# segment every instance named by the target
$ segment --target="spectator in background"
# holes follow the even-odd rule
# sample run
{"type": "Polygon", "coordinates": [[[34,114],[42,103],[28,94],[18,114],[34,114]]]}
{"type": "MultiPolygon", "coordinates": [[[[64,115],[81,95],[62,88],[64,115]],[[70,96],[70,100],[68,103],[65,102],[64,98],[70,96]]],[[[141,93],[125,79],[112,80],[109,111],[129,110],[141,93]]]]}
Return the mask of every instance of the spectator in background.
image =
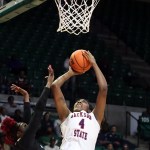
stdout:
{"type": "Polygon", "coordinates": [[[22,88],[28,91],[30,91],[30,86],[29,82],[27,78],[26,72],[24,70],[20,70],[16,80],[16,84],[22,88]]]}
{"type": "Polygon", "coordinates": [[[147,106],[145,112],[144,110],[140,116],[139,115],[138,123],[138,127],[137,128],[139,137],[144,140],[150,140],[150,129],[149,131],[150,127],[149,129],[150,125],[150,106],[147,106]]]}
{"type": "Polygon", "coordinates": [[[39,143],[41,143],[41,145],[45,146],[49,141],[52,136],[54,136],[54,132],[53,121],[52,122],[50,112],[45,112],[42,119],[41,120],[41,126],[36,135],[37,140],[38,138],[39,143]]]}
{"type": "Polygon", "coordinates": [[[44,150],[59,150],[59,148],[56,144],[57,141],[56,140],[54,137],[51,137],[49,143],[49,144],[44,146],[44,150]]]}
{"type": "Polygon", "coordinates": [[[106,134],[105,133],[109,132],[109,125],[106,119],[106,117],[104,117],[102,123],[101,124],[101,128],[100,133],[106,134]]]}
{"type": "Polygon", "coordinates": [[[60,119],[56,119],[54,122],[54,129],[56,134],[58,138],[61,138],[62,136],[60,127],[61,123],[60,119]]]}
{"type": "Polygon", "coordinates": [[[114,148],[112,143],[108,143],[106,147],[106,150],[114,150],[114,148]]]}
{"type": "Polygon", "coordinates": [[[114,149],[117,149],[121,147],[122,141],[123,139],[121,134],[119,132],[118,134],[117,127],[116,125],[112,125],[109,132],[106,134],[106,137],[107,141],[111,142],[113,145],[114,149]]]}
{"type": "Polygon", "coordinates": [[[100,133],[98,137],[97,144],[99,144],[101,146],[108,147],[106,146],[110,143],[112,143],[115,150],[117,150],[121,147],[122,141],[122,135],[119,133],[118,133],[116,125],[112,125],[109,131],[110,132],[104,133],[100,133]]]}
{"type": "Polygon", "coordinates": [[[0,122],[1,122],[7,117],[9,116],[6,115],[6,111],[4,107],[2,106],[0,106],[0,122]]]}
{"type": "Polygon", "coordinates": [[[53,120],[52,122],[50,112],[45,112],[41,121],[41,127],[39,131],[40,132],[40,136],[52,134],[54,130],[53,124],[53,120]]]}
{"type": "Polygon", "coordinates": [[[15,100],[14,96],[10,95],[12,96],[9,96],[7,100],[9,102],[3,105],[3,106],[6,110],[6,114],[11,117],[13,116],[16,109],[20,109],[22,113],[23,111],[23,107],[22,107],[16,103],[15,104],[15,100]]]}
{"type": "Polygon", "coordinates": [[[104,118],[102,122],[102,124],[100,132],[98,136],[97,143],[97,145],[103,146],[107,148],[112,144],[113,145],[113,149],[115,150],[122,149],[123,145],[128,146],[128,148],[135,149],[136,147],[136,145],[132,143],[125,139],[123,139],[123,135],[119,132],[117,130],[117,126],[115,125],[113,125],[110,127],[105,118],[104,118]],[[109,127],[109,131],[108,128],[108,126],[109,127]]]}
{"type": "Polygon", "coordinates": [[[62,137],[63,139],[61,129],[60,127],[61,125],[61,120],[60,119],[56,119],[55,121],[54,119],[54,129],[57,139],[57,145],[60,146],[62,142],[62,137]]]}
{"type": "Polygon", "coordinates": [[[147,106],[146,109],[146,111],[142,112],[142,116],[149,117],[150,117],[150,106],[147,106]]]}
{"type": "Polygon", "coordinates": [[[107,146],[110,142],[107,138],[106,134],[107,136],[107,133],[100,132],[97,139],[97,143],[96,144],[100,146],[102,146],[106,148],[107,146]]]}
{"type": "Polygon", "coordinates": [[[19,122],[23,122],[23,115],[20,109],[16,109],[13,116],[11,117],[14,118],[15,121],[19,122]]]}

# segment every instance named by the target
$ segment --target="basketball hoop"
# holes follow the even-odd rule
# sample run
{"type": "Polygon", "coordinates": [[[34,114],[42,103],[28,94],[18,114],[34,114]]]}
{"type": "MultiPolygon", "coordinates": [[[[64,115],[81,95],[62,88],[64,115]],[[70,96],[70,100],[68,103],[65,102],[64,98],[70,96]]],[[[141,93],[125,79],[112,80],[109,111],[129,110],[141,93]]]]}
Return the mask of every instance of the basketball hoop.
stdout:
{"type": "Polygon", "coordinates": [[[85,33],[89,32],[89,29],[91,17],[93,12],[95,8],[99,2],[101,0],[55,0],[55,2],[57,6],[59,14],[59,27],[57,30],[57,32],[65,32],[65,31],[71,34],[79,35],[81,33],[85,33]]]}

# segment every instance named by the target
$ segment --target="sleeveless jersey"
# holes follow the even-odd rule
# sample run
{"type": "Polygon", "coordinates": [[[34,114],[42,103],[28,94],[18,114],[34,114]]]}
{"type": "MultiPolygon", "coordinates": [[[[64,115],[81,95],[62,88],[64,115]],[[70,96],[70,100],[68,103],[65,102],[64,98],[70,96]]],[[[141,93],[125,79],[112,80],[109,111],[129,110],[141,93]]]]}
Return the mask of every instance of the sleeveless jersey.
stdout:
{"type": "Polygon", "coordinates": [[[80,112],[76,112],[70,113],[68,117],[66,119],[61,125],[61,130],[63,138],[60,150],[95,150],[95,146],[100,129],[100,126],[95,117],[93,113],[87,113],[86,111],[82,111],[80,112]]]}

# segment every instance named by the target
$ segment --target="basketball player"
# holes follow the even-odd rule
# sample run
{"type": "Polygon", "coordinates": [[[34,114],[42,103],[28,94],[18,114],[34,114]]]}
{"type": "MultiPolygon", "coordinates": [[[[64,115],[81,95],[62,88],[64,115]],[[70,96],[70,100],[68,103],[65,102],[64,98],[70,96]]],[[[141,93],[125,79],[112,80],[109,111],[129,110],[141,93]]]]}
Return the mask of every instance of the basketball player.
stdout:
{"type": "Polygon", "coordinates": [[[94,150],[99,131],[100,131],[100,126],[103,119],[106,102],[107,92],[107,83],[105,78],[103,74],[99,68],[94,57],[89,51],[84,51],[84,55],[88,57],[96,76],[99,89],[97,96],[95,108],[91,111],[90,112],[89,105],[86,99],[80,99],[74,104],[74,108],[73,112],[70,111],[66,104],[64,96],[61,90],[62,85],[68,80],[72,77],[79,74],[74,72],[71,68],[65,73],[59,77],[52,83],[52,87],[51,87],[54,98],[55,103],[59,117],[62,123],[61,126],[61,130],[63,138],[62,143],[60,147],[60,150],[94,150]]]}
{"type": "MultiPolygon", "coordinates": [[[[47,77],[47,81],[46,85],[43,90],[39,99],[36,104],[34,113],[28,125],[26,123],[22,122],[16,122],[11,118],[6,118],[2,123],[1,128],[4,133],[5,133],[7,138],[12,141],[11,148],[12,146],[12,150],[41,150],[43,149],[40,145],[35,139],[36,133],[40,126],[42,115],[43,117],[43,112],[45,108],[48,96],[49,96],[50,90],[51,85],[54,79],[54,74],[53,70],[50,65],[48,68],[49,76],[47,77]]],[[[20,91],[21,90],[17,87],[13,86],[12,89],[13,90],[17,92],[18,91],[20,91]]],[[[25,97],[28,98],[29,98],[29,96],[25,97]]]]}
{"type": "MultiPolygon", "coordinates": [[[[29,99],[29,95],[27,91],[14,84],[12,84],[10,88],[11,88],[11,90],[16,92],[17,93],[21,93],[19,94],[23,95],[24,107],[23,119],[24,123],[27,123],[28,124],[30,120],[31,116],[31,108],[29,99]]],[[[8,131],[5,130],[7,130],[7,127],[3,124],[6,123],[8,121],[10,122],[8,123],[13,122],[15,125],[16,123],[16,121],[10,118],[7,118],[3,123],[2,129],[7,132],[7,133],[4,139],[4,149],[8,150],[12,148],[11,147],[13,144],[14,146],[15,140],[12,136],[8,136],[10,135],[8,131]],[[4,128],[5,126],[5,129],[4,128]]],[[[8,124],[8,128],[12,128],[9,126],[8,124]]]]}

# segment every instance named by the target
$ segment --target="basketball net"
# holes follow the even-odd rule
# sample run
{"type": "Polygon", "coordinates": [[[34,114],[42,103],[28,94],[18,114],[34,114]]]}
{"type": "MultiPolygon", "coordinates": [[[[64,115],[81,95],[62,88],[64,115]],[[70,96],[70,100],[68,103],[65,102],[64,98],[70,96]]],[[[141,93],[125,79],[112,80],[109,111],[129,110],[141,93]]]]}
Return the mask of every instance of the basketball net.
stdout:
{"type": "Polygon", "coordinates": [[[94,10],[100,0],[55,0],[55,2],[57,6],[59,14],[59,27],[57,30],[57,32],[65,32],[65,31],[71,34],[79,35],[81,33],[85,33],[89,32],[89,29],[91,17],[94,10]]]}

